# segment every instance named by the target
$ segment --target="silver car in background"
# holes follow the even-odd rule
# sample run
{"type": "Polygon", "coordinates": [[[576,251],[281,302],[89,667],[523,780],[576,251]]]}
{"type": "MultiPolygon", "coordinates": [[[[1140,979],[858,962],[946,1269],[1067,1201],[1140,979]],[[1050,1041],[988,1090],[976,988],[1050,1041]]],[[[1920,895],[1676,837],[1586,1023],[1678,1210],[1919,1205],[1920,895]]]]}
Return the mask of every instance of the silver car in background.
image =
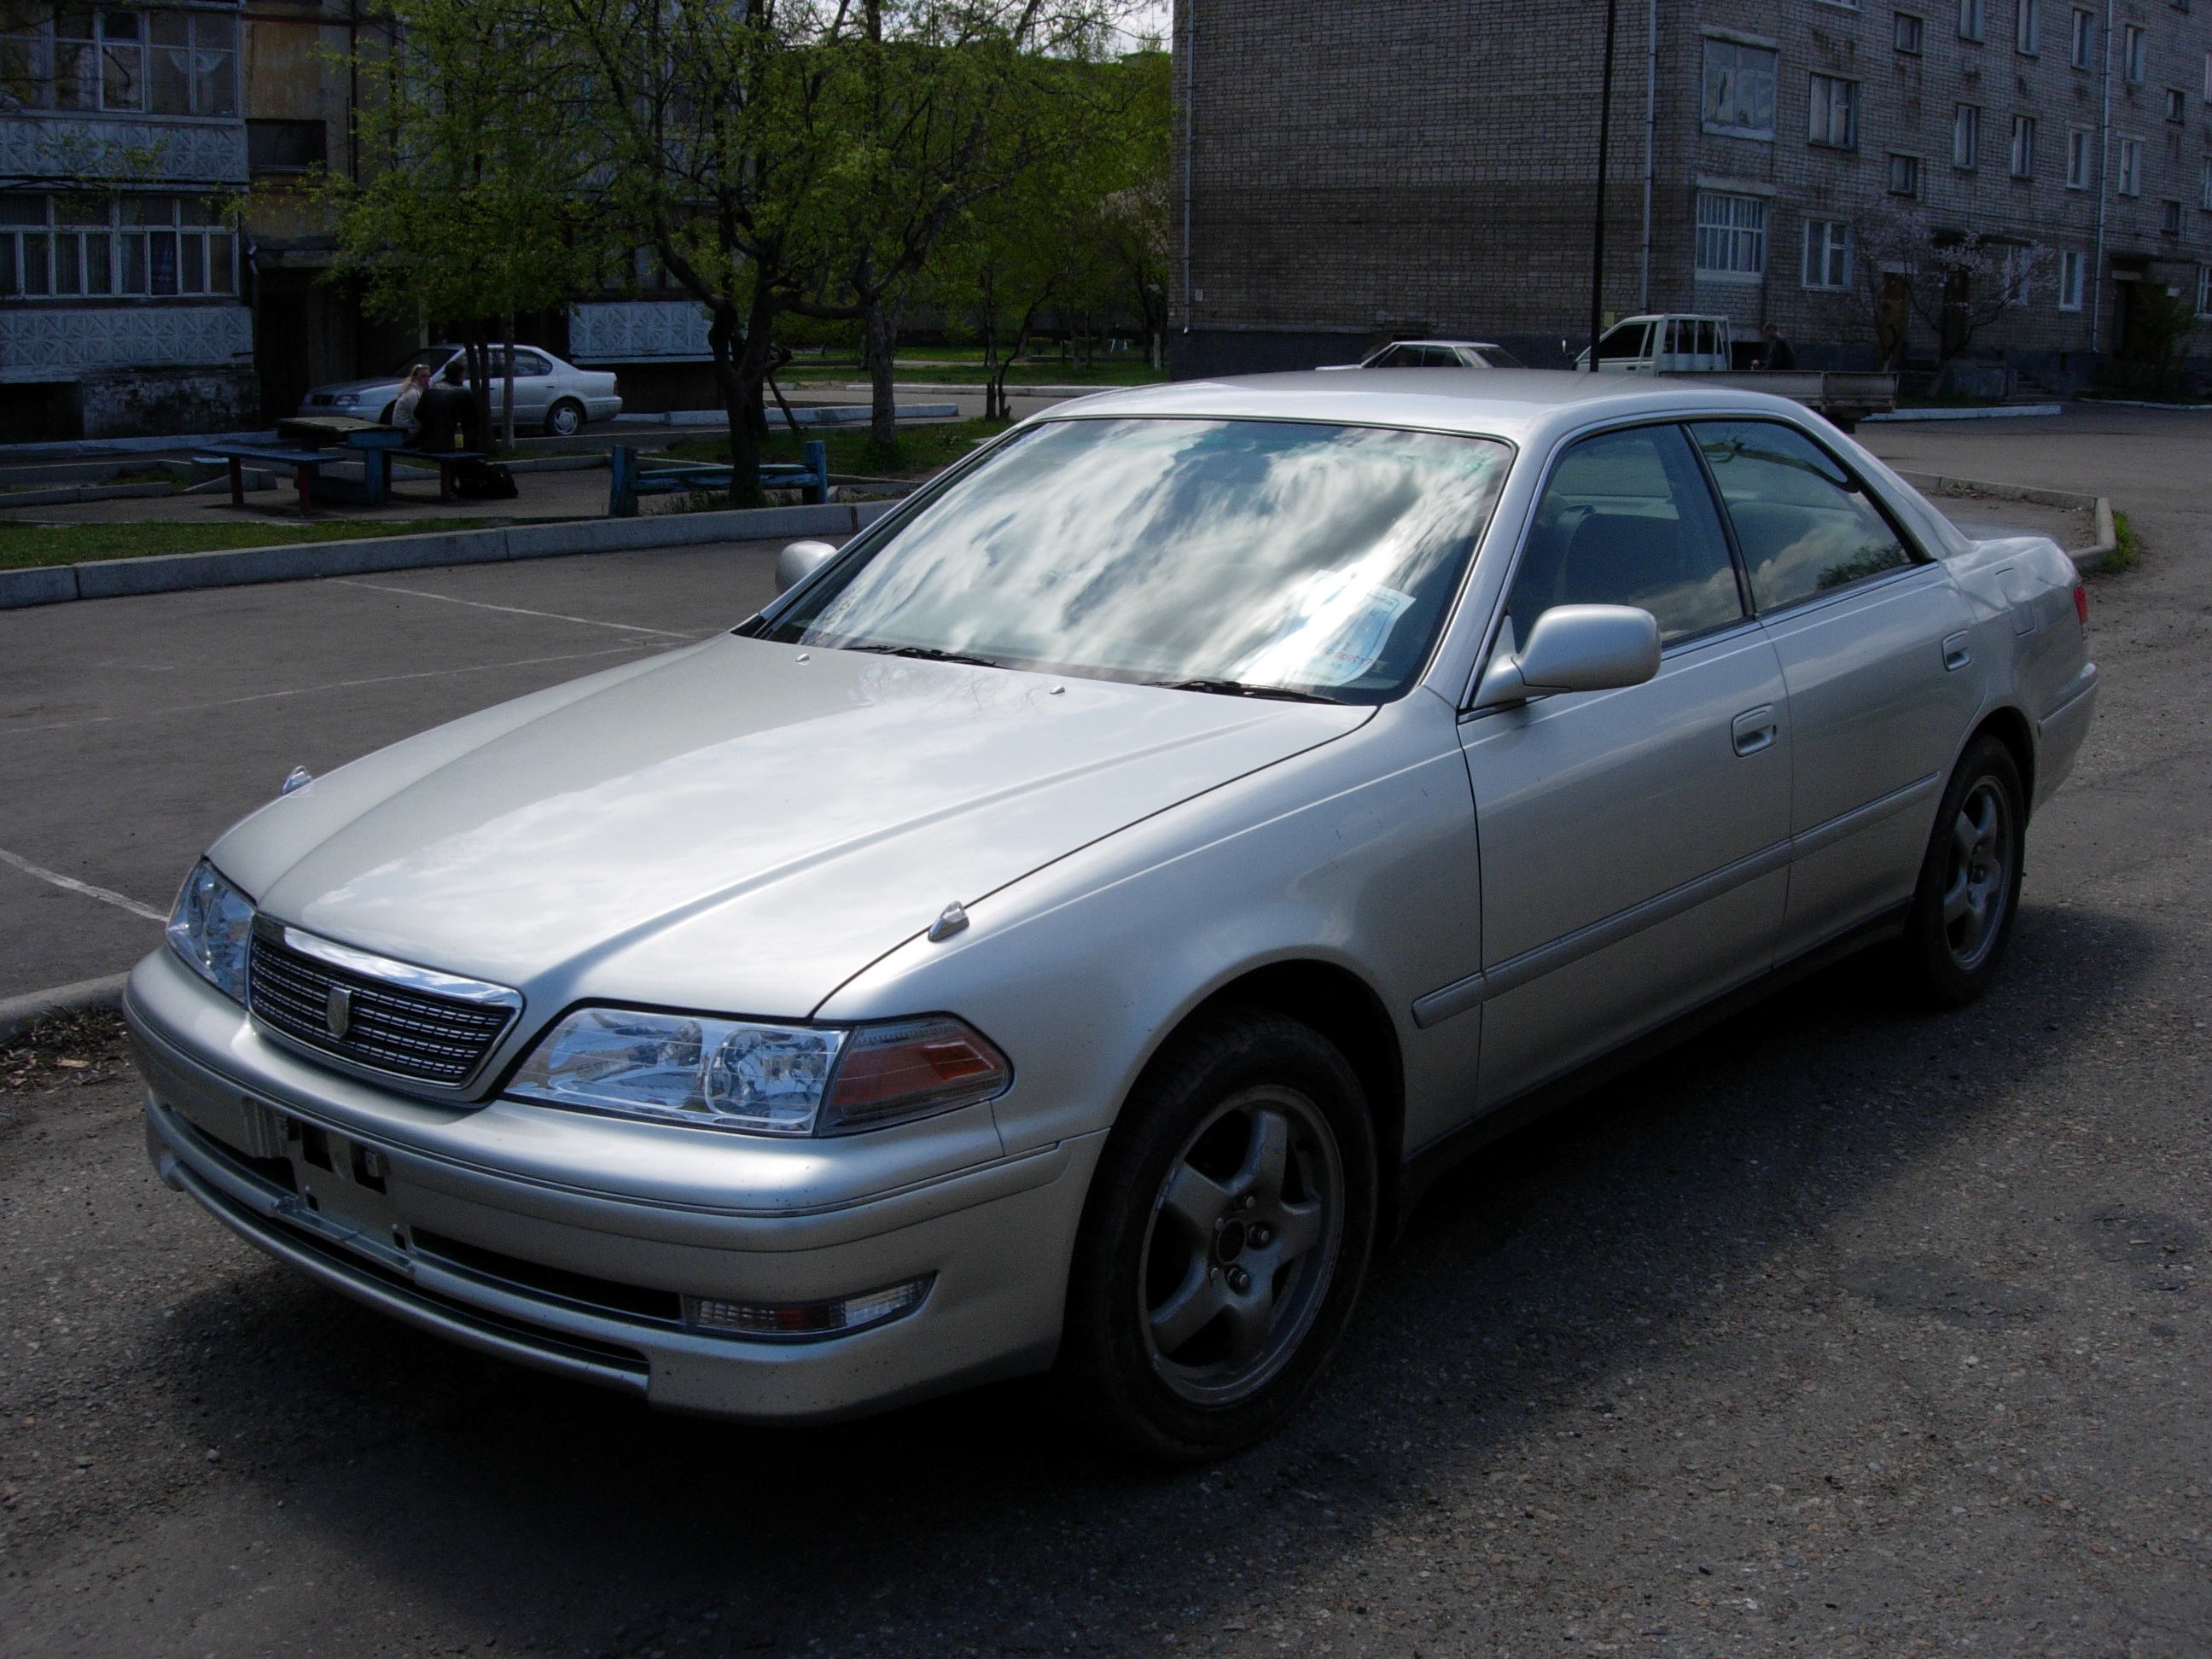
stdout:
{"type": "Polygon", "coordinates": [[[1492,343],[1462,340],[1424,339],[1395,341],[1372,352],[1357,363],[1322,366],[1326,373],[1357,368],[1518,368],[1523,366],[1510,351],[1492,343]]]}
{"type": "MultiPolygon", "coordinates": [[[[518,346],[515,354],[514,397],[516,424],[556,436],[574,435],[587,422],[611,419],[623,408],[614,373],[577,368],[538,347],[518,346]]],[[[302,416],[339,415],[389,423],[394,402],[410,370],[418,364],[429,368],[434,378],[462,348],[438,344],[417,350],[393,374],[316,386],[303,398],[297,414],[302,416]]],[[[503,422],[506,394],[505,361],[500,347],[493,348],[494,375],[486,400],[489,421],[503,422]]]]}
{"type": "Polygon", "coordinates": [[[837,1418],[988,1378],[1054,1370],[1075,1409],[1139,1453],[1201,1459],[1254,1441],[1297,1405],[1349,1322],[1373,1253],[1437,1173],[1553,1102],[1787,975],[1875,945],[1923,999],[1957,1007],[1990,985],[2014,920],[2029,816],[2067,777],[2095,702],[2082,586],[2048,539],[1970,540],[1849,437],[1778,398],[1595,376],[1495,371],[1269,376],[1147,387],[1066,404],[1009,432],[843,546],[787,549],[787,592],[726,635],[481,712],[352,763],[271,801],[214,842],[127,994],[157,1169],[243,1237],[329,1285],[454,1341],[675,1407],[772,1421],[837,1418]]]}

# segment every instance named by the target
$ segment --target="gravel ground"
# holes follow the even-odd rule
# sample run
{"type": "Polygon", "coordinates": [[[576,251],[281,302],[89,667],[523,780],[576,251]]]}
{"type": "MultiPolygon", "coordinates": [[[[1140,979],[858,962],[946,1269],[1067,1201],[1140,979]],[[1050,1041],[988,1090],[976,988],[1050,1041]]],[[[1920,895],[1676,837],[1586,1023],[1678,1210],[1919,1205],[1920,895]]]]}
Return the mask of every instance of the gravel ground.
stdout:
{"type": "MultiPolygon", "coordinates": [[[[712,1655],[1822,1653],[2198,1656],[2212,1649],[2207,1165],[2212,597],[2191,417],[2105,417],[2020,465],[2068,488],[2066,441],[2124,453],[2143,565],[2092,583],[2106,701],[2075,779],[2038,820],[2013,962],[1984,1005],[1938,1018],[1899,1007],[1876,963],[1848,963],[1796,987],[1498,1150],[1439,1190],[1379,1268],[1349,1340],[1309,1410],[1273,1443],[1217,1468],[1172,1475],[1118,1465],[1061,1430],[1042,1386],[1007,1385],[839,1429],[769,1433],[672,1417],[472,1357],[393,1326],[270,1265],[152,1180],[113,1029],[88,1020],[0,1060],[0,1655],[712,1655]]],[[[2000,479],[2001,451],[1950,452],[1916,433],[1905,463],[2000,479]]]]}

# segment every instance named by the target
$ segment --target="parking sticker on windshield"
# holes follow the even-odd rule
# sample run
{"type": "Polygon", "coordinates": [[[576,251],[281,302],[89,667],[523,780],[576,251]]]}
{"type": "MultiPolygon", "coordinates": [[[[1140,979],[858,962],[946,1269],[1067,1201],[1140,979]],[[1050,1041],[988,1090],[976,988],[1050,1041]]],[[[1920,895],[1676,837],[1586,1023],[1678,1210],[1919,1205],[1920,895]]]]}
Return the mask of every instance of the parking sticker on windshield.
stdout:
{"type": "Polygon", "coordinates": [[[1371,583],[1355,573],[1330,571],[1317,574],[1309,584],[1286,632],[1256,654],[1237,676],[1257,684],[1331,685],[1347,684],[1370,672],[1381,658],[1394,624],[1413,602],[1411,594],[1371,583]]]}

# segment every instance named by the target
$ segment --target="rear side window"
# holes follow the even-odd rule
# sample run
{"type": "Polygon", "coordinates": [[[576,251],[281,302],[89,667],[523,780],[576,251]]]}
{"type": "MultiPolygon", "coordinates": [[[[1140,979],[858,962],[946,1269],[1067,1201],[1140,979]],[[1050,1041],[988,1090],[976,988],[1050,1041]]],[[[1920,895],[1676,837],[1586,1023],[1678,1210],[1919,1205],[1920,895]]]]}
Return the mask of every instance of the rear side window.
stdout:
{"type": "Polygon", "coordinates": [[[1747,565],[1755,605],[1761,613],[1771,612],[1912,562],[1896,531],[1861,487],[1832,458],[1794,428],[1765,422],[1699,422],[1692,428],[1730,515],[1747,565]]]}
{"type": "Polygon", "coordinates": [[[1739,590],[1722,526],[1690,447],[1679,428],[1660,425],[1601,434],[1575,444],[1560,457],[1540,501],[1507,605],[1517,641],[1525,642],[1538,616],[1554,605],[1622,604],[1649,611],[1657,621],[1663,645],[1736,622],[1742,617],[1739,590]]]}

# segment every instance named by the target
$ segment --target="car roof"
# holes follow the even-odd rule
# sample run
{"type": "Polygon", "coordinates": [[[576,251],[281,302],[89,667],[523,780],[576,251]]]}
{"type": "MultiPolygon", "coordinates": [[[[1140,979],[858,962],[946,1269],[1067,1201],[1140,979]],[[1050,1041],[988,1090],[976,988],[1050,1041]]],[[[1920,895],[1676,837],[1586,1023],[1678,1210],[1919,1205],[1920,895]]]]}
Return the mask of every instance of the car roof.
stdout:
{"type": "Polygon", "coordinates": [[[1412,344],[1427,346],[1464,347],[1493,349],[1502,349],[1493,342],[1437,337],[1395,338],[1386,346],[1376,349],[1388,349],[1391,346],[1412,344]]]}
{"type": "Polygon", "coordinates": [[[1806,419],[1805,406],[1770,394],[1733,389],[1707,389],[1686,382],[1562,370],[1388,368],[1262,374],[1187,380],[1112,391],[1055,405],[1030,419],[1135,416],[1296,420],[1449,431],[1524,442],[1613,416],[1736,414],[1806,419]]]}

